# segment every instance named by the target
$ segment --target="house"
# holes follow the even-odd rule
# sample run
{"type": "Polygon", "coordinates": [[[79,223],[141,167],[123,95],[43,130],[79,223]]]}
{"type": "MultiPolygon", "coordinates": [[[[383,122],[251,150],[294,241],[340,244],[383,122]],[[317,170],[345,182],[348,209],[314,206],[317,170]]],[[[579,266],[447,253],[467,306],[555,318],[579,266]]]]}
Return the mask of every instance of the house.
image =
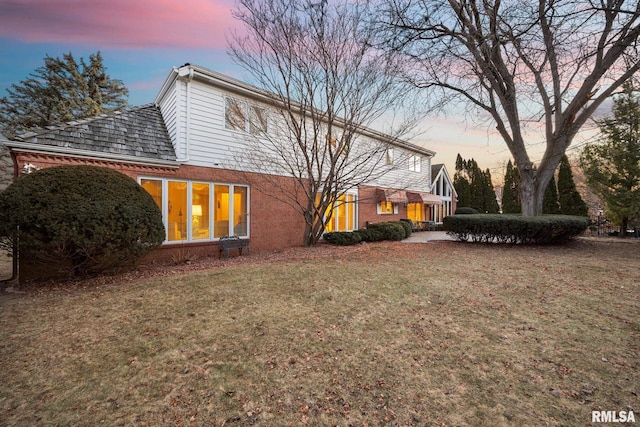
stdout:
{"type": "MultiPolygon", "coordinates": [[[[188,247],[193,253],[214,254],[220,237],[232,235],[251,240],[251,251],[266,251],[301,245],[305,221],[294,207],[273,197],[273,190],[264,185],[266,172],[255,167],[241,155],[250,151],[249,141],[261,132],[269,132],[269,96],[255,87],[199,66],[187,64],[172,69],[152,104],[36,130],[4,143],[10,150],[16,176],[34,169],[65,164],[92,164],[116,169],[134,178],[151,194],[161,210],[167,233],[165,243],[153,256],[160,258],[169,256],[175,249],[188,247]]],[[[415,221],[439,221],[455,207],[455,191],[444,167],[432,168],[433,151],[407,142],[391,138],[374,130],[362,128],[359,132],[364,140],[382,142],[387,147],[384,161],[372,167],[387,168],[367,185],[349,189],[335,206],[332,220],[326,229],[347,231],[365,227],[367,223],[409,218],[415,221]]],[[[291,176],[269,173],[270,183],[277,182],[279,188],[296,191],[291,176]]]]}

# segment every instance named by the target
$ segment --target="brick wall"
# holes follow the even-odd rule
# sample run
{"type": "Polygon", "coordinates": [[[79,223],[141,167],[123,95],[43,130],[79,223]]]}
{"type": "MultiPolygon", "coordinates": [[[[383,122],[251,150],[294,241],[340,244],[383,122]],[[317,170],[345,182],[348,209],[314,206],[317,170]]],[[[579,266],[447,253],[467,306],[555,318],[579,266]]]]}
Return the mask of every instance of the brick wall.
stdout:
{"type": "MultiPolygon", "coordinates": [[[[304,220],[296,210],[284,203],[273,198],[269,194],[277,196],[277,192],[261,179],[259,175],[222,169],[183,165],[178,168],[168,168],[138,165],[108,161],[94,160],[45,154],[19,153],[17,158],[19,171],[26,164],[31,164],[39,168],[66,165],[74,165],[87,164],[115,169],[135,179],[140,176],[197,180],[238,184],[248,184],[250,188],[250,235],[252,252],[271,251],[303,244],[304,220]]],[[[148,258],[168,259],[183,252],[186,247],[194,254],[204,255],[213,253],[217,256],[217,244],[214,242],[164,245],[161,251],[148,258]]],[[[285,191],[293,191],[293,180],[279,176],[277,185],[285,191]]]]}
{"type": "Polygon", "coordinates": [[[377,209],[378,201],[376,197],[376,187],[364,186],[359,187],[358,214],[358,222],[360,228],[365,228],[367,223],[368,222],[375,223],[389,221],[396,221],[402,218],[407,218],[407,207],[400,204],[398,204],[398,214],[378,214],[377,209]]]}

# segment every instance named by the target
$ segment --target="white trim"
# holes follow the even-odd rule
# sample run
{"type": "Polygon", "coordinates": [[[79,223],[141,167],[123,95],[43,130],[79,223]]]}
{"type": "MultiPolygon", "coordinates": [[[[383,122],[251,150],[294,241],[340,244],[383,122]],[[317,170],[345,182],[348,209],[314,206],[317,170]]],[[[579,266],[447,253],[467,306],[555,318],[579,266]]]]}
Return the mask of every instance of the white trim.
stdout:
{"type": "Polygon", "coordinates": [[[14,151],[19,152],[42,154],[49,154],[65,156],[69,156],[86,159],[101,160],[108,160],[120,162],[163,167],[177,168],[181,166],[181,161],[155,159],[126,155],[121,155],[64,147],[38,144],[34,143],[5,140],[3,143],[14,151]]]}

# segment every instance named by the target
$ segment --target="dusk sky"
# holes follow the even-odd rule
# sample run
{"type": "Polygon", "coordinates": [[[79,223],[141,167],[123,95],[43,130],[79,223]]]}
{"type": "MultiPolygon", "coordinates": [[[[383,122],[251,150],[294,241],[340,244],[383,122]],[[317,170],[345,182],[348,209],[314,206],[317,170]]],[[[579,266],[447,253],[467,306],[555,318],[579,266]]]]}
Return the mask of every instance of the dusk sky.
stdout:
{"type": "MultiPolygon", "coordinates": [[[[111,78],[122,80],[130,91],[129,104],[135,106],[153,102],[162,84],[174,66],[192,63],[247,81],[247,74],[232,62],[226,52],[228,36],[232,30],[242,31],[242,26],[231,16],[234,0],[0,0],[0,96],[6,96],[6,90],[12,83],[18,84],[43,63],[44,56],[59,57],[70,51],[78,61],[100,50],[104,63],[111,78]]],[[[502,167],[510,157],[505,145],[495,134],[465,125],[461,117],[425,117],[420,128],[422,132],[410,141],[437,152],[433,163],[445,163],[452,177],[455,158],[458,152],[465,158],[475,158],[483,169],[490,168],[495,181],[501,179],[502,167]]]]}

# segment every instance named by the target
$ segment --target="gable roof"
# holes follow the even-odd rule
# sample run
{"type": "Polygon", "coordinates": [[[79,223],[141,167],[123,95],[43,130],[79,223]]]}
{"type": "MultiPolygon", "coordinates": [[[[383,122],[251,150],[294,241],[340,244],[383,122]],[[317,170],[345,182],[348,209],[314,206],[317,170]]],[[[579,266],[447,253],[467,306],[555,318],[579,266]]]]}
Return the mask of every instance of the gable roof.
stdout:
{"type": "Polygon", "coordinates": [[[431,172],[432,188],[438,176],[441,175],[443,176],[449,186],[451,187],[453,195],[457,196],[457,191],[456,191],[450,176],[449,176],[447,168],[444,164],[436,164],[431,166],[431,172]]]}
{"type": "Polygon", "coordinates": [[[117,160],[132,161],[144,163],[170,164],[176,162],[176,155],[158,105],[149,104],[122,110],[31,131],[18,135],[11,141],[5,141],[5,144],[13,148],[51,152],[70,155],[78,154],[89,155],[117,160]]]}
{"type": "Polygon", "coordinates": [[[444,169],[445,165],[443,164],[432,164],[431,169],[431,173],[432,181],[435,179],[433,178],[438,176],[437,175],[444,169]]]}

